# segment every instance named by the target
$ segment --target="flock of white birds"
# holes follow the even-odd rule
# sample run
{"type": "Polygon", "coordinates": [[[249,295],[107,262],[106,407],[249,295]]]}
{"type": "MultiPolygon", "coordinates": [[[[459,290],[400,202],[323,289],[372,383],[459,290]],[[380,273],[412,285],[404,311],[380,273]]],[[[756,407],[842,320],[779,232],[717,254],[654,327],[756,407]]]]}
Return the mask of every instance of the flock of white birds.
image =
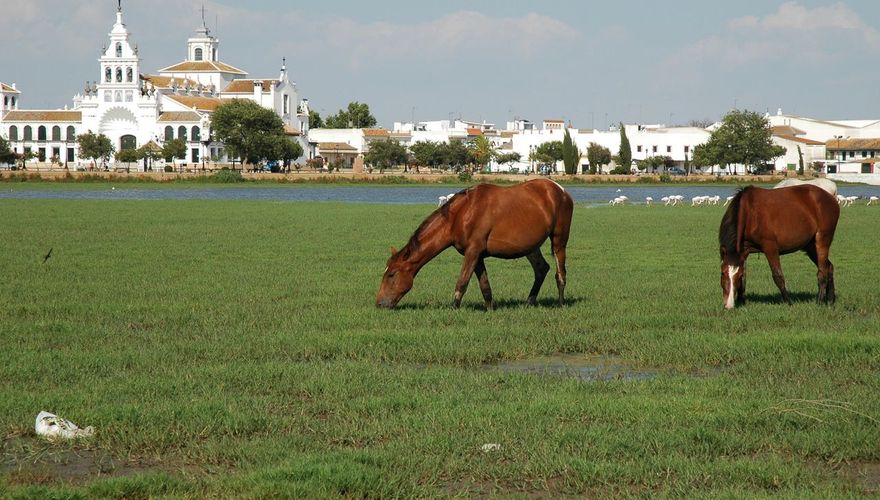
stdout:
{"type": "MultiPolygon", "coordinates": [[[[711,196],[695,196],[691,198],[690,206],[718,205],[721,200],[721,196],[717,195],[711,196]]],[[[659,199],[666,206],[680,206],[685,205],[685,197],[682,195],[669,195],[659,199]]],[[[834,194],[840,206],[850,206],[861,198],[858,196],[845,196],[834,194]]],[[[625,205],[630,199],[624,195],[619,195],[609,201],[610,206],[618,206],[625,205]]],[[[455,196],[455,192],[450,194],[438,197],[438,206],[441,206],[451,200],[455,196]]],[[[876,196],[871,196],[863,198],[867,200],[867,205],[880,205],[880,197],[876,196]]],[[[645,197],[645,205],[649,206],[655,201],[653,197],[645,197]]],[[[733,198],[733,196],[727,196],[723,206],[727,206],[733,198]]],[[[618,189],[618,193],[622,190],[618,189]]]]}

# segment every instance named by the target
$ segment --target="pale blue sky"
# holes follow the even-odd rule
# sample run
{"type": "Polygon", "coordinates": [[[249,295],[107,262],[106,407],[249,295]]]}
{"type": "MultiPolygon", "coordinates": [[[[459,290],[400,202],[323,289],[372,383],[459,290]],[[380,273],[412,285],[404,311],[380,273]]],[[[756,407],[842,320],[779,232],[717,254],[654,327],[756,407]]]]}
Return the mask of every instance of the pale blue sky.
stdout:
{"type": "MultiPolygon", "coordinates": [[[[283,56],[301,94],[325,117],[354,99],[368,103],[381,126],[390,127],[393,121],[443,119],[453,116],[495,122],[500,128],[512,117],[565,119],[580,127],[604,127],[606,122],[685,123],[691,119],[716,119],[733,106],[761,111],[783,108],[784,112],[829,119],[880,118],[880,30],[874,27],[880,16],[880,0],[820,1],[816,0],[715,2],[705,0],[588,2],[572,0],[538,1],[346,1],[292,2],[276,0],[246,1],[123,0],[124,18],[142,57],[142,71],[151,72],[184,59],[187,38],[200,23],[199,10],[204,2],[209,25],[221,41],[221,60],[248,71],[251,77],[276,77],[283,56]]],[[[0,0],[0,43],[0,81],[19,84],[24,108],[54,108],[68,104],[86,80],[99,80],[97,57],[115,18],[115,1],[0,0]]]]}

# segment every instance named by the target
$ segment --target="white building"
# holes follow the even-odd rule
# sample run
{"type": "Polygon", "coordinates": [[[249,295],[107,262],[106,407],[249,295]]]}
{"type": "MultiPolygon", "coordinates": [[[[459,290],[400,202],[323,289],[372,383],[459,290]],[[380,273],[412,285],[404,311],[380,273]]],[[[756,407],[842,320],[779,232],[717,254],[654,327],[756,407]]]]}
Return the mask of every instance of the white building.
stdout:
{"type": "Polygon", "coordinates": [[[164,141],[180,138],[187,144],[187,152],[182,163],[197,164],[207,161],[228,162],[222,144],[211,141],[210,114],[226,99],[248,99],[276,112],[284,123],[286,133],[297,140],[307,150],[308,102],[299,99],[295,83],[290,80],[284,62],[278,78],[246,79],[247,73],[219,60],[219,42],[203,24],[187,42],[187,56],[184,61],[162,69],[156,74],[142,73],[137,45],[132,45],[120,5],[106,46],[100,57],[98,79],[85,85],[83,92],[74,96],[72,109],[56,110],[22,110],[19,105],[20,89],[2,84],[2,107],[0,111],[0,131],[10,142],[15,153],[36,153],[38,163],[53,161],[85,167],[87,161],[79,157],[75,137],[88,131],[107,135],[117,151],[137,148],[151,142],[161,145],[164,141]]]}

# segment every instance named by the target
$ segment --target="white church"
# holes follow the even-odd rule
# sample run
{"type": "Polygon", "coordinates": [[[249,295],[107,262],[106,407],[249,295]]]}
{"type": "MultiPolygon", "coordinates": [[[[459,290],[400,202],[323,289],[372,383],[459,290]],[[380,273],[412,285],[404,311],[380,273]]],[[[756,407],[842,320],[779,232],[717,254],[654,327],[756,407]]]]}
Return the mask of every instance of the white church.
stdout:
{"type": "Polygon", "coordinates": [[[69,167],[71,163],[81,168],[87,167],[89,160],[79,157],[76,136],[90,131],[108,136],[117,151],[138,148],[151,142],[158,148],[166,141],[180,138],[187,144],[187,157],[178,161],[195,166],[206,162],[225,163],[229,161],[222,144],[212,141],[210,117],[213,111],[227,99],[249,99],[277,113],[284,123],[285,132],[308,152],[308,101],[299,99],[295,83],[290,80],[284,62],[278,78],[249,79],[245,71],[220,61],[219,40],[211,34],[204,21],[187,43],[187,58],[183,61],[159,70],[156,74],[141,73],[138,47],[132,44],[125,24],[120,1],[108,43],[100,58],[99,80],[86,82],[83,92],[74,96],[72,109],[56,110],[25,110],[20,108],[21,89],[0,82],[0,131],[16,153],[32,153],[37,156],[31,161],[38,164],[56,163],[69,167]]]}

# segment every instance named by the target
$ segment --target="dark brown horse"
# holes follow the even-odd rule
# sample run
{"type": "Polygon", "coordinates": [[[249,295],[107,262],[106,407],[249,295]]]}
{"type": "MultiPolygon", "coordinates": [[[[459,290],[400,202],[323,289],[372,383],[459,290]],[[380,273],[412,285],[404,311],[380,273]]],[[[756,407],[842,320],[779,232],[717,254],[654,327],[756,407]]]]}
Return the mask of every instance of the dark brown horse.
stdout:
{"type": "Polygon", "coordinates": [[[484,261],[487,256],[508,259],[527,257],[534,270],[534,282],[528,297],[529,304],[535,305],[539,290],[550,267],[541,252],[541,245],[550,237],[557,268],[556,278],[560,305],[564,300],[566,247],[569,235],[573,206],[573,198],[558,184],[543,178],[508,187],[481,184],[458,193],[427,217],[401,251],[392,250],[376,299],[377,307],[393,308],[411,288],[414,278],[421,268],[445,249],[452,246],[465,257],[456,286],[453,305],[458,308],[472,274],[476,274],[487,309],[493,309],[492,294],[484,261]]]}
{"type": "Polygon", "coordinates": [[[775,283],[779,289],[785,302],[791,303],[780,264],[780,255],[804,250],[818,269],[818,291],[817,302],[831,304],[835,301],[833,266],[828,257],[839,216],[839,206],[834,197],[822,189],[812,185],[801,185],[774,190],[746,187],[735,195],[722,219],[719,232],[721,262],[721,283],[725,309],[732,309],[735,304],[742,304],[745,300],[746,260],[750,252],[763,252],[768,260],[775,283]]]}

